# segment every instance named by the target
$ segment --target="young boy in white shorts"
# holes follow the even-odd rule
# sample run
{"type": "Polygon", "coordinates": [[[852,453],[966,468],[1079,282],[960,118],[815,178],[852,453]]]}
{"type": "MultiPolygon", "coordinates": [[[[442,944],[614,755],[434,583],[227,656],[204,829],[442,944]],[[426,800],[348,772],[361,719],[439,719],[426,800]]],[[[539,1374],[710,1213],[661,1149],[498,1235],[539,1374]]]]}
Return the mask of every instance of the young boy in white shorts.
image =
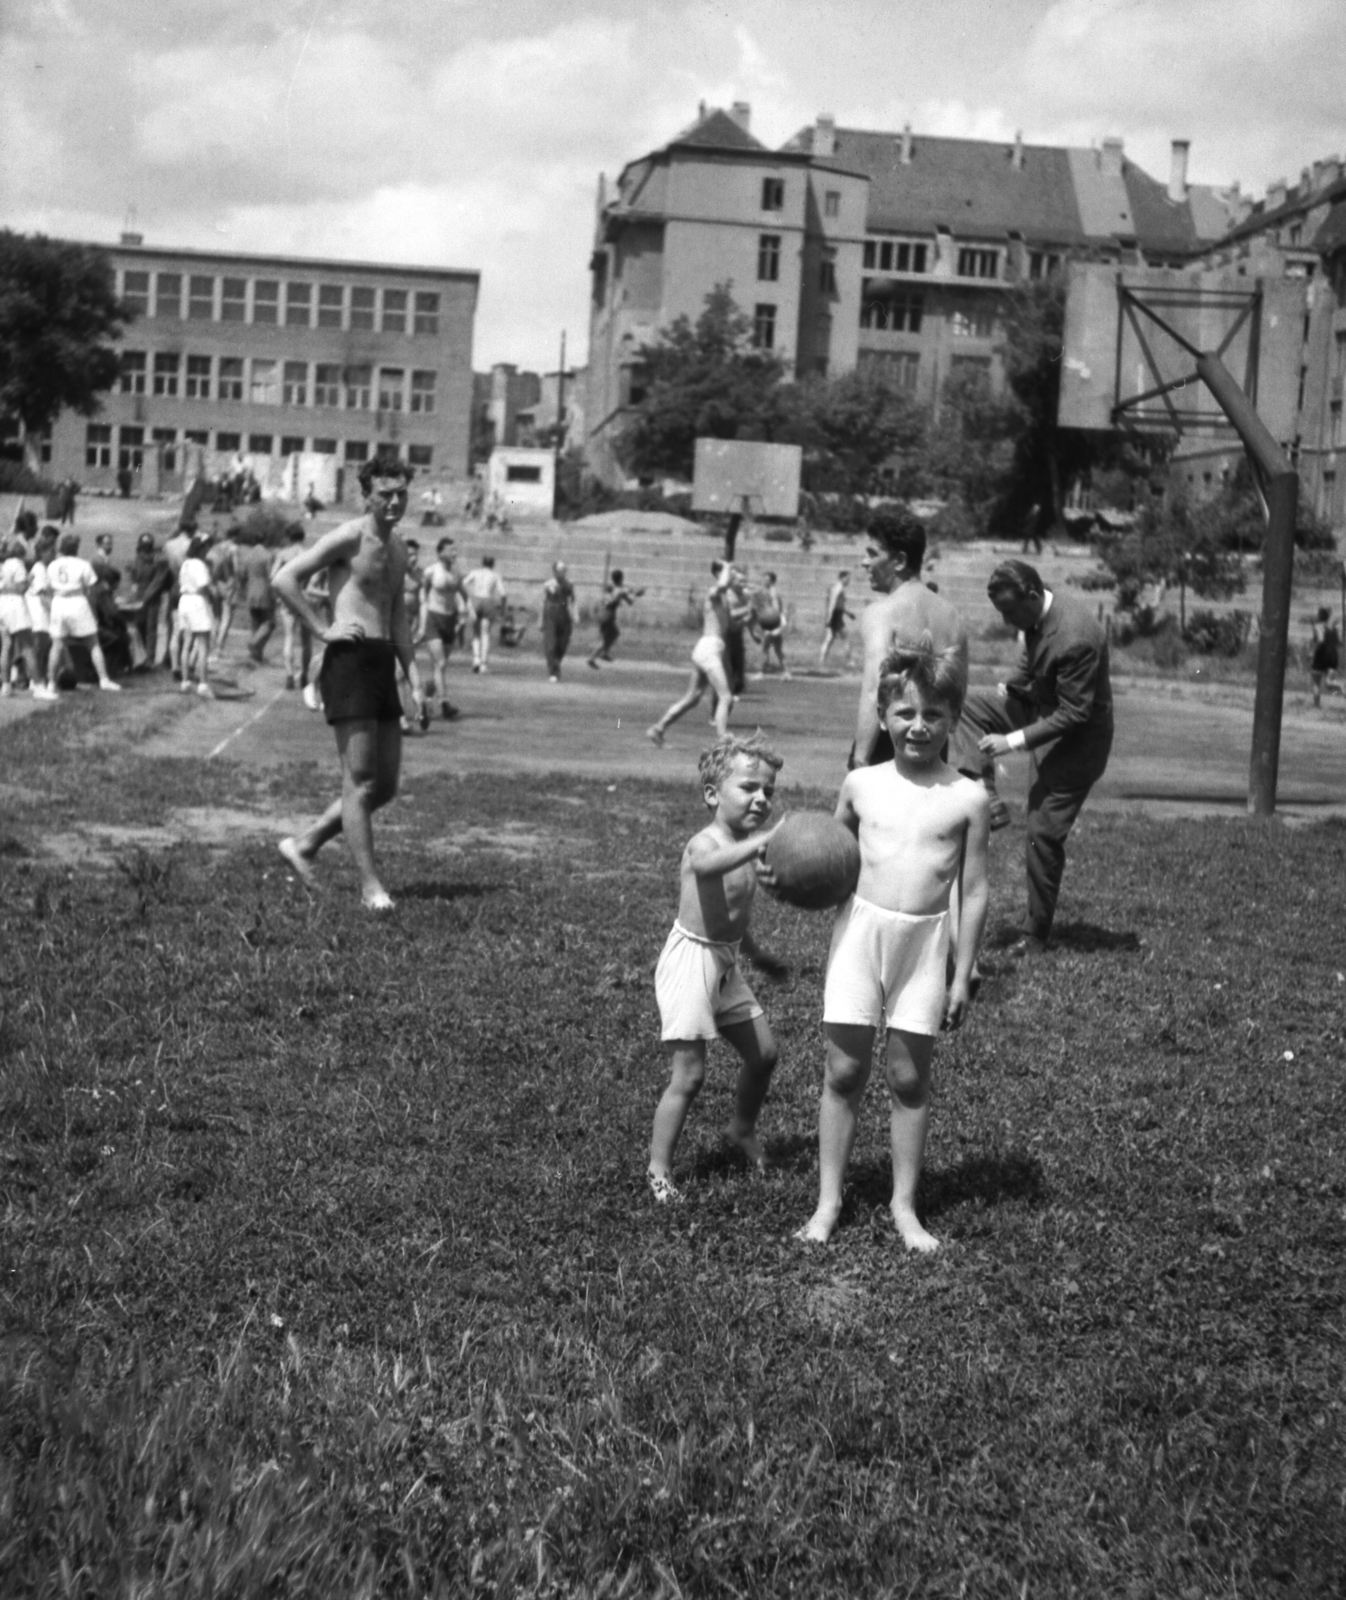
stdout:
{"type": "Polygon", "coordinates": [[[777,1059],[777,1046],[761,1007],[738,967],[740,951],[768,973],[779,974],[784,967],[750,937],[749,922],[757,884],[757,864],[774,829],[766,829],[781,758],[770,750],[760,733],[748,739],[725,735],[700,757],[699,771],[705,805],[713,813],[711,822],[691,839],[681,856],[679,914],[658,962],[655,979],[664,1052],[671,1076],[654,1116],[648,1177],[655,1200],[666,1204],[683,1198],[671,1179],[673,1156],[689,1110],[704,1082],[708,1041],[721,1035],[742,1057],[733,1116],[727,1135],[759,1169],[765,1160],[754,1130],[777,1059]]]}
{"type": "Polygon", "coordinates": [[[892,653],[882,664],[877,699],[880,720],[893,742],[893,761],[852,771],[842,786],[835,816],[858,836],[862,864],[856,892],[838,911],[829,955],[824,997],[826,1071],[819,1116],[820,1187],[817,1210],[796,1236],[807,1242],[826,1243],[841,1212],[842,1188],[879,1026],[886,1029],[886,1079],[890,1094],[894,1224],[908,1250],[932,1252],[939,1242],[916,1219],[915,1198],[927,1131],[931,1063],[936,1033],[960,1026],[969,1006],[974,963],[987,918],[990,803],[986,790],[944,763],[942,752],[959,716],[966,689],[966,668],[957,652],[923,648],[892,653]],[[951,892],[957,882],[962,890],[952,981],[948,979],[951,892]]]}

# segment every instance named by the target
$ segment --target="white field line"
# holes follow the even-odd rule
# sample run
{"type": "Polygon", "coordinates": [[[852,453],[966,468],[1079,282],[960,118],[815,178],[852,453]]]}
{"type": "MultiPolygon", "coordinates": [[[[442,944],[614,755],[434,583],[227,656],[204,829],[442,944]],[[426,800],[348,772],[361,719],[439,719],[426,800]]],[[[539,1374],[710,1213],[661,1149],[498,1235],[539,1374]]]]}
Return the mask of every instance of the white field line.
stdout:
{"type": "Polygon", "coordinates": [[[284,689],[277,691],[272,698],[246,721],[230,733],[208,753],[207,759],[212,759],[218,756],[237,738],[243,733],[254,726],[284,695],[284,689]]]}

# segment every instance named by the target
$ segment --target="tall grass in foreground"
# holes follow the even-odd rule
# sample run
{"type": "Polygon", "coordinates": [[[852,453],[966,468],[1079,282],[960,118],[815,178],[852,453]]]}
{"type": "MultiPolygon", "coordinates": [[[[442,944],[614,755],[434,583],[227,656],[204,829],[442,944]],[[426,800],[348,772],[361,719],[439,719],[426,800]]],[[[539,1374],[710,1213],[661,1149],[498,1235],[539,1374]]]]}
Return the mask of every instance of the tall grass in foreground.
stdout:
{"type": "MultiPolygon", "coordinates": [[[[1073,842],[1058,955],[991,978],[969,1029],[939,1046],[924,1214],[948,1249],[932,1262],[900,1257],[885,1218],[884,1104],[870,1092],[844,1222],[829,1250],[802,1252],[790,1235],[812,1208],[824,919],[763,904],[759,936],[792,963],[786,985],[755,980],[784,1049],[763,1125],[776,1169],[757,1181],[719,1144],[733,1072],[717,1057],[681,1157],[692,1203],[671,1216],[649,1205],[642,1183],[650,1115],[661,1084],[651,974],[673,908],[676,853],[699,818],[691,789],[553,779],[419,789],[386,837],[403,908],[391,925],[361,918],[339,856],[320,901],[299,896],[265,847],[124,856],[122,871],[72,875],[15,850],[0,857],[0,1266],[0,1592],[6,1596],[663,1595],[1338,1595],[1346,1585],[1343,1294],[1346,974],[1334,930],[1346,914],[1346,829],[1087,819],[1073,842]]],[[[997,914],[1018,909],[1020,844],[996,845],[997,914]]],[[[110,800],[71,778],[66,814],[110,800]]],[[[153,801],[132,788],[118,802],[132,819],[153,801]]]]}

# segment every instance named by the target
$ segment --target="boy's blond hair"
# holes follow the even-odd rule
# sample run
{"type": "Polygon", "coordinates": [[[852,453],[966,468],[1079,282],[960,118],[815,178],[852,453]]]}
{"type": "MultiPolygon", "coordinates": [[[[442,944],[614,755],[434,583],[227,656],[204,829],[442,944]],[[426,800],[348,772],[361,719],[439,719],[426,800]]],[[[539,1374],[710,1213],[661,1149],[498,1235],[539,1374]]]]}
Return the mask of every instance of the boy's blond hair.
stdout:
{"type": "Polygon", "coordinates": [[[735,759],[744,756],[767,765],[776,773],[783,766],[783,759],[770,748],[762,731],[758,729],[748,738],[725,733],[710,749],[703,752],[699,759],[698,770],[702,787],[712,787],[718,790],[728,774],[735,759]]]}
{"type": "Polygon", "coordinates": [[[881,665],[877,699],[879,713],[881,718],[892,699],[912,683],[930,699],[949,707],[956,718],[961,714],[967,690],[967,667],[960,650],[955,646],[940,652],[935,651],[931,634],[926,632],[915,647],[901,647],[890,652],[881,665]]]}

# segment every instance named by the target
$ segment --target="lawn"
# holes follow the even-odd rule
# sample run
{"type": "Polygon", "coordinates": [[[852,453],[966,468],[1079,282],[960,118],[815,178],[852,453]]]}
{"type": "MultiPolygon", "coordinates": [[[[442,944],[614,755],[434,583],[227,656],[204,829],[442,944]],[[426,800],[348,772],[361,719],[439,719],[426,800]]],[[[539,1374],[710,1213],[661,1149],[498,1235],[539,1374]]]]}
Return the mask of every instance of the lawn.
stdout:
{"type": "MultiPolygon", "coordinates": [[[[775,1171],[752,1177],[720,1143],[733,1074],[721,1051],[679,1156],[691,1203],[671,1213],[649,1203],[643,1181],[650,1117],[662,1084],[651,970],[674,910],[676,856],[701,816],[695,784],[501,778],[419,781],[379,833],[397,916],[363,917],[339,846],[310,901],[267,844],[123,850],[110,870],[73,869],[37,852],[38,833],[89,818],[146,826],[171,803],[309,811],[331,778],[309,764],[255,774],[222,762],[145,762],[93,739],[97,707],[88,700],[5,730],[0,765],[11,784],[0,829],[0,1307],[0,1594],[98,1597],[423,1595],[654,1596],[1339,1596],[1346,1587],[1346,1088],[1346,827],[1088,817],[1073,838],[1057,953],[990,978],[968,1028],[940,1045],[923,1214],[948,1247],[933,1261],[900,1255],[887,1222],[886,1106],[870,1090],[844,1223],[825,1251],[790,1238],[813,1208],[825,916],[761,903],[758,936],[791,963],[786,982],[756,981],[783,1047],[763,1125],[775,1171]]],[[[1021,832],[995,844],[993,928],[1019,906],[1021,832]]]]}

